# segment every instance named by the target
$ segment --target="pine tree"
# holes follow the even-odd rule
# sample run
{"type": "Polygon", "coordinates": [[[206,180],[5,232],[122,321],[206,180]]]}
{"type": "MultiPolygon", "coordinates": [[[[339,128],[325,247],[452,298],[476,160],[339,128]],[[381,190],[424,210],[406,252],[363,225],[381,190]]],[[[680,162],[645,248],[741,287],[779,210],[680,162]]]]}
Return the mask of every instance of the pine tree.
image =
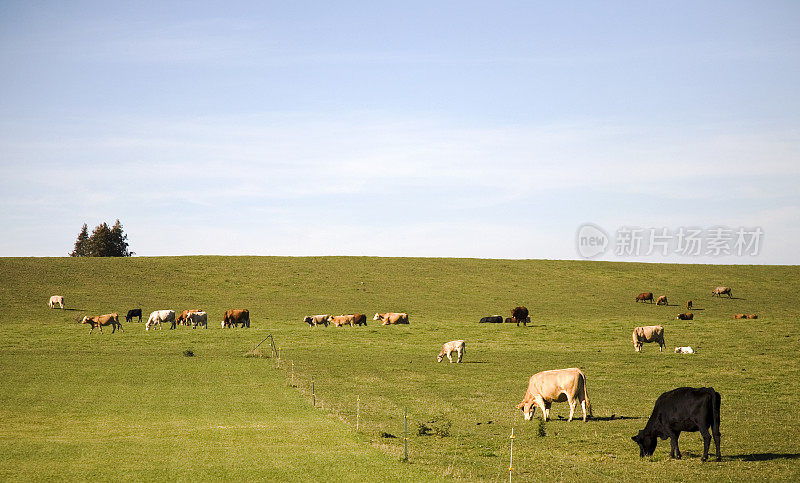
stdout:
{"type": "Polygon", "coordinates": [[[129,245],[127,242],[127,236],[123,230],[119,219],[117,219],[115,225],[111,228],[112,256],[125,257],[132,256],[133,253],[128,250],[129,245]]]}
{"type": "Polygon", "coordinates": [[[113,243],[111,229],[104,221],[102,224],[95,227],[90,237],[90,252],[89,256],[100,257],[104,257],[113,256],[113,243]]]}
{"type": "Polygon", "coordinates": [[[88,251],[89,247],[89,243],[88,226],[84,223],[76,241],[73,250],[69,255],[73,257],[82,257],[89,256],[88,251]]]}

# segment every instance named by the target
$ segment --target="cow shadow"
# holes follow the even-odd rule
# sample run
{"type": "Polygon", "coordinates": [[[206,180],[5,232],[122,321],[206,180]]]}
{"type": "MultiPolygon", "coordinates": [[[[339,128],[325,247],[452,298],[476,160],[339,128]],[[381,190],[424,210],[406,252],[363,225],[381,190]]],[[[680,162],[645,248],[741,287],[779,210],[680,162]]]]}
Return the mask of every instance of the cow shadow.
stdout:
{"type": "Polygon", "coordinates": [[[605,421],[626,420],[637,420],[642,419],[642,417],[628,416],[621,416],[613,415],[611,416],[592,416],[590,420],[599,421],[605,421]]]}
{"type": "Polygon", "coordinates": [[[83,310],[85,309],[75,308],[66,308],[62,310],[66,311],[79,312],[85,311],[83,310]]]}
{"type": "Polygon", "coordinates": [[[484,361],[463,361],[460,363],[467,364],[485,364],[488,362],[484,361]]]}
{"type": "Polygon", "coordinates": [[[787,453],[783,454],[775,453],[757,453],[753,454],[732,455],[727,457],[732,459],[749,462],[754,461],[762,461],[785,460],[793,460],[800,459],[800,453],[787,453]]]}

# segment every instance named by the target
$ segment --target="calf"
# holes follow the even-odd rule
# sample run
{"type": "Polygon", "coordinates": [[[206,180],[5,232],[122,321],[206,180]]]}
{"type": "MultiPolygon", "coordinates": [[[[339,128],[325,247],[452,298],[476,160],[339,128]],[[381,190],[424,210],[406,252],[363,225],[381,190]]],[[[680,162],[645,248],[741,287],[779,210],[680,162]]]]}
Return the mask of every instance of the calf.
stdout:
{"type": "Polygon", "coordinates": [[[437,357],[437,362],[441,362],[446,355],[451,364],[453,362],[451,356],[452,352],[457,352],[457,363],[461,363],[463,355],[465,351],[465,340],[454,340],[444,344],[442,349],[437,357]]]}
{"type": "Polygon", "coordinates": [[[637,296],[635,301],[638,302],[643,302],[648,301],[653,304],[653,293],[649,292],[646,293],[641,293],[637,296]]]}
{"type": "Polygon", "coordinates": [[[720,441],[721,435],[719,429],[721,396],[712,388],[705,387],[699,388],[681,387],[664,393],[657,399],[652,413],[644,429],[631,438],[640,446],[640,457],[651,456],[656,448],[658,438],[665,439],[670,438],[671,446],[670,456],[677,459],[682,457],[677,443],[681,432],[686,431],[692,432],[699,431],[703,439],[704,445],[703,455],[700,461],[706,461],[712,436],[716,447],[716,460],[721,461],[720,441]]]}
{"type": "Polygon", "coordinates": [[[662,352],[665,345],[664,338],[664,327],[659,325],[657,326],[649,326],[637,327],[633,330],[632,337],[634,348],[636,352],[641,352],[643,343],[658,342],[660,350],[662,352]]]}
{"type": "Polygon", "coordinates": [[[503,317],[499,315],[492,315],[494,316],[490,316],[484,317],[480,319],[480,323],[503,323],[503,317]]]}
{"type": "Polygon", "coordinates": [[[90,317],[85,315],[81,323],[84,324],[90,324],[91,328],[90,333],[98,326],[102,334],[102,326],[112,325],[112,333],[114,333],[118,327],[122,332],[124,330],[119,322],[117,313],[116,313],[90,317]]]}
{"type": "Polygon", "coordinates": [[[675,349],[675,353],[684,354],[694,354],[694,350],[689,346],[684,346],[686,347],[676,347],[675,349]]]}
{"type": "Polygon", "coordinates": [[[693,320],[693,313],[685,313],[683,314],[679,314],[676,318],[676,319],[681,320],[693,320]]]}
{"type": "Polygon", "coordinates": [[[138,322],[141,322],[142,318],[142,312],[140,308],[136,309],[132,309],[127,312],[126,317],[126,322],[132,322],[132,321],[134,317],[138,317],[138,322]]]}
{"type": "Polygon", "coordinates": [[[48,303],[50,309],[55,308],[55,305],[58,304],[60,308],[60,309],[64,309],[64,297],[59,295],[55,295],[51,296],[48,303]]]}

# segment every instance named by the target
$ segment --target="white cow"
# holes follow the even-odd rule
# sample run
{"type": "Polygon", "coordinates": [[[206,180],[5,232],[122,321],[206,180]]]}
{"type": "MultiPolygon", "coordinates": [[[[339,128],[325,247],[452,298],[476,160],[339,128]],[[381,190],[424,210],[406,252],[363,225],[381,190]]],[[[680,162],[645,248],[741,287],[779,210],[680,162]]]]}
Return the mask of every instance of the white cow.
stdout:
{"type": "Polygon", "coordinates": [[[50,309],[54,308],[57,303],[61,309],[64,309],[64,297],[59,295],[54,295],[50,297],[48,304],[50,309]]]}
{"type": "Polygon", "coordinates": [[[162,322],[170,322],[174,327],[175,323],[175,312],[172,310],[156,310],[151,313],[145,326],[147,332],[151,326],[152,327],[158,324],[160,330],[164,328],[161,326],[162,322]]]}
{"type": "Polygon", "coordinates": [[[694,350],[689,346],[684,346],[686,347],[676,347],[675,349],[675,353],[684,354],[694,354],[694,350]]]}
{"type": "Polygon", "coordinates": [[[592,411],[586,387],[585,376],[579,368],[568,368],[556,370],[543,371],[531,376],[525,396],[522,402],[516,407],[523,410],[525,420],[532,419],[536,406],[541,408],[545,422],[549,416],[549,411],[552,402],[568,402],[570,409],[568,422],[572,420],[577,400],[580,402],[583,413],[583,419],[585,423],[587,415],[592,416],[592,411]]]}
{"type": "Polygon", "coordinates": [[[632,334],[633,345],[636,352],[641,352],[644,343],[657,342],[659,345],[659,350],[662,352],[665,346],[664,337],[664,327],[659,325],[654,326],[645,326],[635,327],[632,334]]]}
{"type": "Polygon", "coordinates": [[[463,355],[465,351],[465,340],[455,340],[445,343],[437,358],[437,362],[441,362],[446,355],[451,364],[453,361],[451,355],[452,352],[457,352],[457,363],[461,363],[463,355]]]}

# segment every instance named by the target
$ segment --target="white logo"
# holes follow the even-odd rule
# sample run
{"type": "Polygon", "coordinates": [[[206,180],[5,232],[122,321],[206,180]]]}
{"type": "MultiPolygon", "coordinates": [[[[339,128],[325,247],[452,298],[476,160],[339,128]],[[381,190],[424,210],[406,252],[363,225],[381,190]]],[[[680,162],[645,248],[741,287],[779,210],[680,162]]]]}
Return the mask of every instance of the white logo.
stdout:
{"type": "Polygon", "coordinates": [[[576,246],[578,254],[582,257],[589,259],[605,252],[609,245],[609,237],[601,228],[596,225],[589,223],[585,223],[579,227],[576,237],[576,246]]]}

